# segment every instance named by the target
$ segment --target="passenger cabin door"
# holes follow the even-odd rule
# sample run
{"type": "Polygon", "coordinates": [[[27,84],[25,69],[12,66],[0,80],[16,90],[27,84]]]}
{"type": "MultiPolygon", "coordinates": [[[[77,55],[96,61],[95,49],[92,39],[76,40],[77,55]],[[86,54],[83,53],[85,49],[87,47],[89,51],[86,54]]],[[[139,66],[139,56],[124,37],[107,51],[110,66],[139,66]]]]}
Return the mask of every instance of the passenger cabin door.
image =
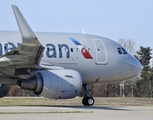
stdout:
{"type": "Polygon", "coordinates": [[[107,63],[107,52],[104,44],[102,40],[100,39],[92,39],[95,47],[96,55],[96,64],[99,65],[106,65],[107,63]]]}

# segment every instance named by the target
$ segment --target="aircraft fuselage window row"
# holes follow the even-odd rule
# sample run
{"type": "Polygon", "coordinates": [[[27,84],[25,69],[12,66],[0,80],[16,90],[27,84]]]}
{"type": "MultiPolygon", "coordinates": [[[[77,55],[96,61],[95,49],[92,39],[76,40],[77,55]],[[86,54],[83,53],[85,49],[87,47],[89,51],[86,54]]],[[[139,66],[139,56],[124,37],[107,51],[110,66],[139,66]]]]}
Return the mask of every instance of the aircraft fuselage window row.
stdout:
{"type": "Polygon", "coordinates": [[[128,54],[126,50],[125,49],[121,47],[120,49],[120,47],[118,48],[117,49],[119,54],[128,54]]]}
{"type": "MultiPolygon", "coordinates": [[[[55,48],[51,48],[47,47],[47,51],[56,51],[55,48]]],[[[82,47],[81,52],[85,53],[85,50],[87,49],[83,48],[82,47]]],[[[80,49],[78,48],[76,48],[76,52],[79,53],[80,51],[80,49]]],[[[70,48],[70,51],[73,52],[74,52],[73,48],[70,48]]],[[[91,49],[89,47],[88,50],[87,48],[88,52],[91,52],[91,49]]],[[[65,48],[65,52],[68,52],[68,48],[65,48]]],[[[60,47],[59,49],[60,53],[62,50],[60,47]]]]}

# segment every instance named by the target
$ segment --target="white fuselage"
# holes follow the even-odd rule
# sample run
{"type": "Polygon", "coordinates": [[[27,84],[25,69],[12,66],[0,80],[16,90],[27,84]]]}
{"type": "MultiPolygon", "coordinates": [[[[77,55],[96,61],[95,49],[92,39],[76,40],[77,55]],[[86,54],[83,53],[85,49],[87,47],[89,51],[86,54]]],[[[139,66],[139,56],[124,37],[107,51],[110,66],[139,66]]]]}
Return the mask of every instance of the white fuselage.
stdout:
{"type": "MultiPolygon", "coordinates": [[[[72,69],[78,71],[81,75],[83,79],[83,83],[89,83],[112,82],[124,80],[131,78],[139,74],[140,73],[142,68],[139,62],[132,56],[127,53],[122,47],[122,46],[115,42],[109,39],[102,37],[91,35],[84,34],[56,33],[44,33],[39,32],[35,33],[39,40],[45,48],[45,50],[41,61],[41,65],[51,66],[49,65],[51,65],[63,67],[66,69],[72,69]]],[[[1,31],[0,34],[1,51],[0,52],[1,55],[4,54],[9,51],[21,44],[22,40],[19,32],[13,32],[1,31]],[[6,49],[6,45],[7,43],[7,47],[6,49]]]]}

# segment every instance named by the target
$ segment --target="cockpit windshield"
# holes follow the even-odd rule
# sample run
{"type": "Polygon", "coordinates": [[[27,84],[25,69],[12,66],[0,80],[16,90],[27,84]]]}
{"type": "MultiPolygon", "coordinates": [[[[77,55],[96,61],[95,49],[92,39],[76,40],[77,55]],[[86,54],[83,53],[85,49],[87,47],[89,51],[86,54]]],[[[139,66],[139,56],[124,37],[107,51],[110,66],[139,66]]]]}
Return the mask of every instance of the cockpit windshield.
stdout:
{"type": "Polygon", "coordinates": [[[122,47],[118,47],[117,49],[119,54],[128,54],[126,50],[122,47]]]}

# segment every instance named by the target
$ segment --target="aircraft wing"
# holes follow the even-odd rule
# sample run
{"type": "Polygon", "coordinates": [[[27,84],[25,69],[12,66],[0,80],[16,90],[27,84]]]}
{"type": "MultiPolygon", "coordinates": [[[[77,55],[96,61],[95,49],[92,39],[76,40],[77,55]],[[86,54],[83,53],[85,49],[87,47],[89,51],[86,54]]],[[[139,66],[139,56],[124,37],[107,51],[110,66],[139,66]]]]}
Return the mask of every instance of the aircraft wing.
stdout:
{"type": "Polygon", "coordinates": [[[0,67],[3,67],[13,65],[35,65],[39,64],[43,54],[44,48],[37,38],[32,30],[21,13],[17,6],[13,5],[12,6],[13,10],[15,15],[18,26],[21,34],[22,40],[21,46],[20,46],[9,52],[0,57],[0,67]]]}

